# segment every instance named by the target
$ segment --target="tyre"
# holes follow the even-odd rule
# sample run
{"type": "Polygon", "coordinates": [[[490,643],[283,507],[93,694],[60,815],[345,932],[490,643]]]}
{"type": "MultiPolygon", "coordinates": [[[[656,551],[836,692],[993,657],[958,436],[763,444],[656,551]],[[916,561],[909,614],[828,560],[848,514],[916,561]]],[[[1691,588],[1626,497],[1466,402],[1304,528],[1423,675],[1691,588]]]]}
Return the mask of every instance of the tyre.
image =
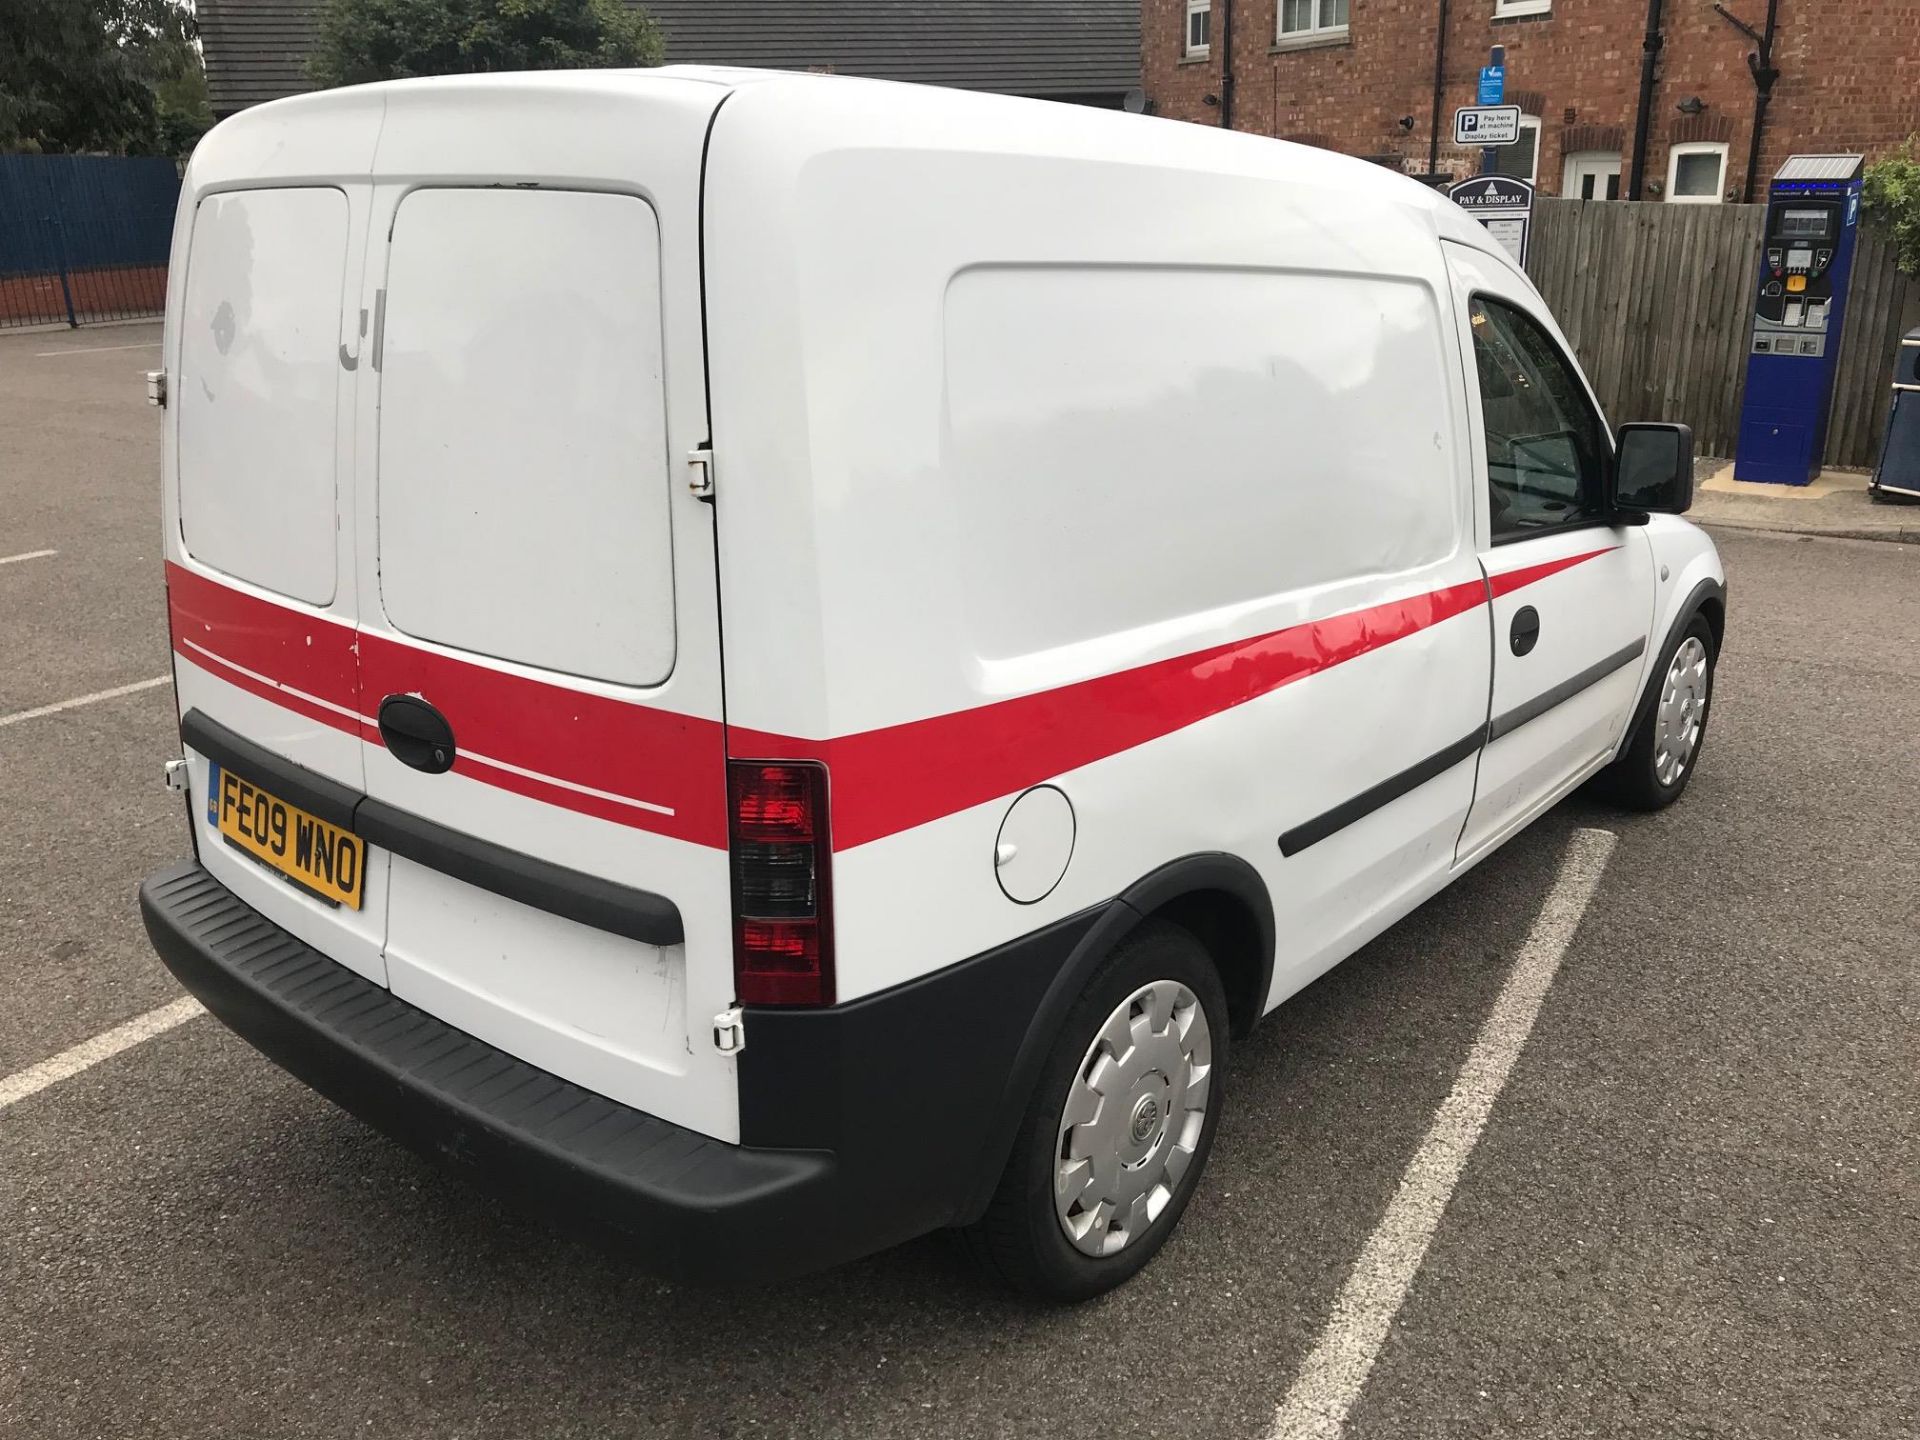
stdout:
{"type": "Polygon", "coordinates": [[[983,1217],[963,1232],[968,1250],[989,1273],[1020,1292],[1057,1301],[1083,1301],[1121,1284],[1149,1263],[1177,1224],[1206,1164],[1220,1111],[1228,1035],[1225,992],[1209,954],[1189,931],[1166,921],[1148,920],[1124,938],[1096,974],[1066,1020],[1041,1072],[1000,1183],[983,1217]]]}
{"type": "Polygon", "coordinates": [[[1696,613],[1663,653],[1651,702],[1622,755],[1601,774],[1604,791],[1625,807],[1646,811],[1660,810],[1678,800],[1695,768],[1704,738],[1711,702],[1717,647],[1712,629],[1705,617],[1696,613]]]}

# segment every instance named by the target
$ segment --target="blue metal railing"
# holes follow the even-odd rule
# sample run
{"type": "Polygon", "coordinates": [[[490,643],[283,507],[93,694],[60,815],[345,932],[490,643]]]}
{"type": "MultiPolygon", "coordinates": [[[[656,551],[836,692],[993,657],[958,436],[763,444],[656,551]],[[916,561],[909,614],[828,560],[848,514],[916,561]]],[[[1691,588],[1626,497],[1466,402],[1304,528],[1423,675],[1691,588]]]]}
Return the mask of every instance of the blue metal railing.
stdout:
{"type": "Polygon", "coordinates": [[[164,306],[167,260],[179,184],[175,161],[154,157],[0,155],[0,328],[56,323],[71,325],[159,314],[164,306]]]}

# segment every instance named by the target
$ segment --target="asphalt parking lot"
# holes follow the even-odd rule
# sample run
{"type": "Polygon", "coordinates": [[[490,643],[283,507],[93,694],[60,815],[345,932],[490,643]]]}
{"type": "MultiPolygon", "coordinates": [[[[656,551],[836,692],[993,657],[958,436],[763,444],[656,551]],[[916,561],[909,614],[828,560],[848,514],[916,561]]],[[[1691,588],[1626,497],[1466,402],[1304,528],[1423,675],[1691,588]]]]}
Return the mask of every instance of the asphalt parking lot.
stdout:
{"type": "MultiPolygon", "coordinates": [[[[1617,836],[1514,1063],[1345,1415],[1347,1436],[1920,1436],[1920,547],[1727,533],[1731,628],[1703,762],[1683,803],[1656,817],[1623,817],[1578,797],[1279,1012],[1239,1052],[1208,1180],[1164,1256],[1128,1288],[1075,1310],[1033,1308],[986,1287],[939,1237],[775,1290],[692,1292],[648,1279],[445,1178],[307,1091],[203,1015],[0,1107],[0,1436],[1208,1436],[1263,1437],[1337,1319],[1356,1263],[1383,1224],[1584,830],[1617,836]]],[[[158,781],[177,744],[166,686],[167,659],[158,545],[158,422],[140,391],[157,326],[0,336],[0,975],[0,1083],[180,996],[145,942],[133,897],[139,879],[185,849],[181,804],[158,781]]]]}

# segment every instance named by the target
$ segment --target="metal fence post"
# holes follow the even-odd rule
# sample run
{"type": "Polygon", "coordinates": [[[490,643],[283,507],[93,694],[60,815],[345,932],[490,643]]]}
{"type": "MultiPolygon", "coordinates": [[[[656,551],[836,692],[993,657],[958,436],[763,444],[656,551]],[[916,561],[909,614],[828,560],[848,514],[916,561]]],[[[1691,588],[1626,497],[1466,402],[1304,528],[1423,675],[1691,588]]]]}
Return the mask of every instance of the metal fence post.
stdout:
{"type": "Polygon", "coordinates": [[[78,323],[74,306],[69,275],[69,267],[64,225],[57,214],[48,216],[55,230],[60,280],[67,317],[70,328],[77,328],[78,323]]]}

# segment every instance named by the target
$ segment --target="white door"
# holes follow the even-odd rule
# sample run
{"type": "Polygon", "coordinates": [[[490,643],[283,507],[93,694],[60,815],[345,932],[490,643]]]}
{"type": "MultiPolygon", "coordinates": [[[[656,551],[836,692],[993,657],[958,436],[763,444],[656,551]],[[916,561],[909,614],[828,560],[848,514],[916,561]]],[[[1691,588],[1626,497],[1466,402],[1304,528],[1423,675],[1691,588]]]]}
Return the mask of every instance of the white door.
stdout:
{"type": "Polygon", "coordinates": [[[1621,159],[1617,152],[1587,151],[1570,153],[1563,164],[1562,197],[1588,200],[1617,200],[1620,195],[1621,159]]]}
{"type": "Polygon", "coordinates": [[[1475,452],[1481,459],[1481,558],[1491,593],[1494,665],[1488,744],[1482,754],[1473,805],[1459,848],[1463,858],[1513,832],[1593,772],[1616,747],[1634,701],[1654,600],[1651,550],[1643,528],[1607,522],[1603,491],[1613,443],[1596,403],[1537,296],[1505,266],[1469,248],[1448,244],[1465,354],[1473,368],[1470,409],[1475,452]]]}
{"type": "Polygon", "coordinates": [[[457,117],[424,109],[390,113],[380,143],[365,301],[378,318],[361,408],[378,419],[360,432],[362,669],[366,712],[382,722],[367,748],[362,833],[392,856],[385,964],[392,992],[512,1055],[622,1103],[725,1141],[739,1137],[734,1059],[715,1049],[713,1017],[733,1003],[733,978],[713,510],[689,488],[687,456],[705,443],[707,425],[699,312],[699,159],[712,99],[666,93],[643,132],[578,138],[494,106],[457,117]],[[533,185],[490,168],[511,165],[535,174],[636,175],[624,194],[607,181],[533,185]]]}
{"type": "MultiPolygon", "coordinates": [[[[193,212],[184,286],[168,330],[170,387],[166,545],[169,618],[183,742],[191,763],[197,855],[214,878],[275,923],[362,975],[380,982],[387,901],[385,856],[359,845],[346,832],[363,780],[357,640],[356,555],[344,537],[353,534],[354,349],[359,342],[356,294],[369,199],[367,185],[285,184],[206,195],[193,212]]],[[[367,166],[371,140],[344,125],[334,135],[344,174],[367,166]]]]}

